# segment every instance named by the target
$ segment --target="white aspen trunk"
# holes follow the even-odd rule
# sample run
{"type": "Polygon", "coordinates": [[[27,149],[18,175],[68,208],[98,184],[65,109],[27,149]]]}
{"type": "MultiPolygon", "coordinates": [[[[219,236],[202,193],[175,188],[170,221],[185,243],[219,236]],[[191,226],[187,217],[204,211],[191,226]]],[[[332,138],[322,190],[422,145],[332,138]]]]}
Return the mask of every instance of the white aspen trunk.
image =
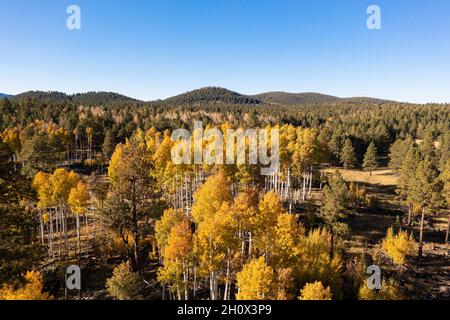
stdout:
{"type": "Polygon", "coordinates": [[[78,257],[80,257],[81,253],[80,236],[80,221],[79,214],[76,214],[76,220],[77,236],[77,245],[78,257]]]}
{"type": "Polygon", "coordinates": [[[40,226],[41,242],[43,246],[44,244],[44,228],[42,216],[42,212],[39,208],[39,214],[40,226]]]}
{"type": "Polygon", "coordinates": [[[311,195],[312,189],[313,172],[313,167],[311,165],[310,169],[309,182],[309,186],[308,195],[311,195]]]}

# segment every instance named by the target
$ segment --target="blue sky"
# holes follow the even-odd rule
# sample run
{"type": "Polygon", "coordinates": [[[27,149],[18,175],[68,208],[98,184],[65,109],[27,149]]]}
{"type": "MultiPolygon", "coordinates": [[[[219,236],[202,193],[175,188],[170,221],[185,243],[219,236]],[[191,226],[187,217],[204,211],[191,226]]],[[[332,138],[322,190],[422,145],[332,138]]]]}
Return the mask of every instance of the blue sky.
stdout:
{"type": "Polygon", "coordinates": [[[204,86],[221,86],[246,94],[252,94],[266,91],[319,92],[341,96],[369,96],[415,102],[450,102],[450,0],[309,0],[135,0],[123,1],[101,0],[0,0],[0,64],[2,75],[0,79],[0,92],[15,94],[29,90],[55,90],[69,93],[92,91],[113,91],[144,100],[163,98],[204,86]],[[366,29],[367,7],[376,3],[382,11],[382,29],[373,31],[366,29]],[[66,29],[67,7],[73,3],[81,8],[81,30],[66,29]]]}

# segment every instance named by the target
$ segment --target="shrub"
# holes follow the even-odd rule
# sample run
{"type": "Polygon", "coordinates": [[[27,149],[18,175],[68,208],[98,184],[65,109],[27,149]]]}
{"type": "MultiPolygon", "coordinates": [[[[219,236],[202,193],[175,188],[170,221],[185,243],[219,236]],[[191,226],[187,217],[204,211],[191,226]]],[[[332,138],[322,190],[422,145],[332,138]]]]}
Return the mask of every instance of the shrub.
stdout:
{"type": "Polygon", "coordinates": [[[304,287],[300,292],[299,300],[331,300],[332,296],[330,287],[325,288],[321,282],[317,281],[313,283],[307,283],[304,287]]]}
{"type": "Polygon", "coordinates": [[[106,285],[107,290],[110,296],[111,296],[118,300],[137,300],[141,299],[140,292],[143,287],[141,278],[138,274],[133,271],[129,262],[124,262],[115,268],[113,272],[113,276],[107,280],[106,285]]]}
{"type": "Polygon", "coordinates": [[[400,265],[404,265],[406,256],[413,254],[415,252],[416,244],[414,240],[412,235],[405,231],[400,230],[397,234],[395,234],[393,228],[390,228],[387,233],[386,238],[382,242],[381,247],[384,253],[385,253],[392,259],[395,264],[400,265]]]}

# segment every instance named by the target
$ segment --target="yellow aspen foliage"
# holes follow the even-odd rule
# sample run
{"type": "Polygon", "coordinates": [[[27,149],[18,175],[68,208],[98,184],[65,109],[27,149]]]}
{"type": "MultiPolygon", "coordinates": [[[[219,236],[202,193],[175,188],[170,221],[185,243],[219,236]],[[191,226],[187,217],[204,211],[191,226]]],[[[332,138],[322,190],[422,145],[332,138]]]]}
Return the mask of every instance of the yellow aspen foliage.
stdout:
{"type": "Polygon", "coordinates": [[[281,205],[279,196],[273,191],[269,191],[261,200],[259,204],[259,210],[258,214],[255,218],[253,223],[255,227],[256,232],[255,243],[259,251],[267,256],[272,252],[275,243],[276,233],[276,229],[273,227],[276,226],[278,221],[278,217],[285,212],[281,205]]]}
{"type": "Polygon", "coordinates": [[[300,292],[299,300],[332,300],[332,295],[330,287],[325,288],[321,282],[317,281],[313,283],[307,283],[304,287],[300,292]]]}
{"type": "Polygon", "coordinates": [[[167,241],[167,246],[165,246],[164,261],[164,267],[158,270],[158,281],[173,284],[177,291],[179,297],[181,297],[181,288],[185,293],[185,298],[188,299],[187,295],[188,293],[188,275],[192,257],[193,247],[193,236],[189,222],[185,220],[179,223],[172,228],[167,241]]]}
{"type": "Polygon", "coordinates": [[[114,153],[113,153],[111,158],[110,163],[108,170],[108,176],[111,182],[112,183],[116,183],[120,174],[119,169],[120,161],[122,157],[123,149],[124,145],[120,144],[116,146],[114,153]]]}
{"type": "Polygon", "coordinates": [[[72,188],[69,195],[68,202],[72,212],[79,215],[84,214],[88,205],[90,198],[87,184],[84,182],[80,181],[75,188],[72,188]]]}
{"type": "Polygon", "coordinates": [[[369,289],[366,283],[363,283],[359,291],[358,298],[361,300],[402,300],[403,296],[401,293],[400,286],[398,282],[391,278],[390,277],[387,281],[383,281],[381,285],[381,290],[375,290],[369,289]]]}
{"type": "Polygon", "coordinates": [[[392,259],[395,264],[400,265],[404,265],[406,256],[414,254],[417,245],[412,235],[405,231],[400,230],[397,234],[394,233],[394,229],[391,227],[388,231],[386,236],[382,242],[381,247],[384,252],[392,259]]]}
{"type": "Polygon", "coordinates": [[[266,300],[271,298],[272,287],[274,280],[274,272],[272,268],[267,265],[263,257],[252,261],[244,266],[241,272],[237,274],[237,287],[239,288],[239,292],[236,296],[237,300],[266,300]]]}
{"type": "Polygon", "coordinates": [[[316,229],[309,232],[300,245],[300,249],[299,260],[297,264],[299,281],[306,284],[311,282],[320,281],[325,285],[331,287],[334,299],[340,299],[342,286],[341,274],[342,262],[341,258],[339,254],[334,254],[333,259],[330,261],[331,234],[325,229],[316,229]]]}
{"type": "Polygon", "coordinates": [[[209,273],[219,271],[224,265],[229,249],[232,250],[236,248],[238,240],[236,236],[237,230],[236,222],[233,216],[233,212],[230,205],[228,203],[224,203],[220,209],[215,214],[204,219],[201,223],[197,225],[195,246],[196,256],[199,258],[201,270],[209,273]]]}
{"type": "Polygon", "coordinates": [[[160,220],[156,221],[155,226],[155,235],[160,255],[164,257],[165,250],[171,231],[173,227],[181,222],[185,217],[185,216],[182,210],[178,210],[172,208],[165,210],[160,220]]]}
{"type": "Polygon", "coordinates": [[[25,285],[19,288],[14,288],[14,286],[8,285],[4,286],[0,291],[0,300],[49,300],[53,298],[47,293],[43,292],[43,278],[42,274],[36,271],[28,271],[25,276],[25,285]]]}
{"type": "Polygon", "coordinates": [[[233,209],[235,212],[235,217],[241,231],[253,231],[255,219],[258,213],[259,207],[258,209],[259,199],[258,190],[255,188],[246,188],[236,196],[234,200],[233,209]]]}
{"type": "Polygon", "coordinates": [[[188,259],[193,247],[192,232],[188,221],[186,220],[174,226],[171,231],[168,238],[167,245],[165,249],[165,258],[169,260],[181,260],[188,259]]]}
{"type": "Polygon", "coordinates": [[[52,190],[52,186],[50,180],[50,175],[46,173],[40,172],[38,173],[37,173],[33,181],[32,185],[35,191],[37,192],[39,201],[38,202],[38,207],[40,208],[44,208],[48,207],[52,205],[52,195],[53,191],[52,190]]]}
{"type": "Polygon", "coordinates": [[[304,228],[298,223],[297,219],[294,215],[286,213],[281,213],[278,217],[275,229],[275,244],[272,261],[274,261],[276,267],[286,268],[292,266],[296,260],[300,251],[299,246],[304,236],[304,228]]]}
{"type": "Polygon", "coordinates": [[[76,187],[77,183],[78,183],[79,179],[78,175],[74,172],[69,172],[62,168],[60,168],[55,170],[53,174],[50,177],[50,181],[52,185],[52,198],[55,203],[63,203],[67,201],[72,188],[76,187]]]}
{"type": "Polygon", "coordinates": [[[210,218],[222,207],[223,203],[232,201],[231,186],[230,179],[221,170],[220,172],[208,178],[202,187],[194,194],[194,203],[192,209],[192,215],[196,223],[199,224],[206,219],[210,218]]]}

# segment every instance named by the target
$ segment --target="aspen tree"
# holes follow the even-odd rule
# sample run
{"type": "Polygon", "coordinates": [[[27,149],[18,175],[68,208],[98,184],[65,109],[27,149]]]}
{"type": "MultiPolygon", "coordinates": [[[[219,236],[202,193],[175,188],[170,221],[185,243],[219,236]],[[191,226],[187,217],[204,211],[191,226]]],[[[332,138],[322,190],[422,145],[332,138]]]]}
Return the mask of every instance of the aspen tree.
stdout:
{"type": "Polygon", "coordinates": [[[270,299],[273,288],[272,288],[274,281],[274,272],[272,268],[267,265],[264,258],[260,256],[260,258],[253,260],[244,266],[241,272],[237,274],[237,285],[239,289],[239,293],[235,296],[237,300],[263,300],[270,299]]]}
{"type": "Polygon", "coordinates": [[[317,281],[313,283],[307,283],[304,287],[300,292],[299,300],[332,300],[332,296],[330,287],[325,288],[321,282],[317,281]]]}
{"type": "Polygon", "coordinates": [[[76,187],[71,189],[68,199],[68,203],[71,210],[75,215],[76,217],[77,238],[77,242],[78,254],[82,253],[81,252],[80,239],[80,215],[84,215],[86,211],[90,198],[87,185],[85,182],[79,181],[76,187]]]}

